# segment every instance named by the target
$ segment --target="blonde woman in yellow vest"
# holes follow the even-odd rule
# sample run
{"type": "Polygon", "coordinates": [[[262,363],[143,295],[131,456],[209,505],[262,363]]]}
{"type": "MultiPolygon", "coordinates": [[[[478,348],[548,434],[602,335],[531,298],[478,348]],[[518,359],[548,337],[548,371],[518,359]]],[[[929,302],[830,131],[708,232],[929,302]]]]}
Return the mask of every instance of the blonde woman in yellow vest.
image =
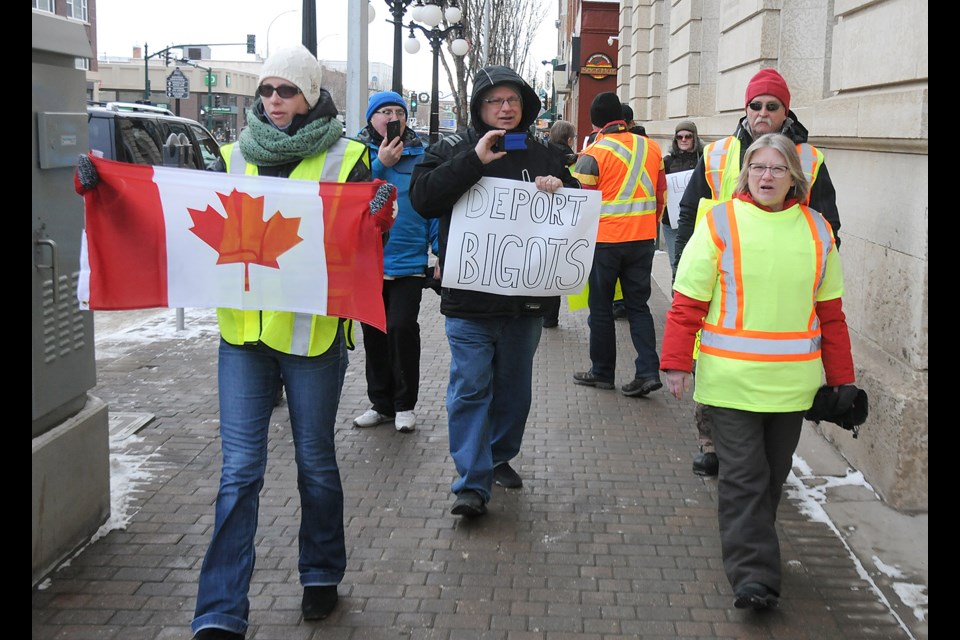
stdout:
{"type": "Polygon", "coordinates": [[[698,329],[702,334],[694,397],[713,426],[714,442],[719,459],[718,510],[724,569],[735,594],[735,607],[761,609],[777,605],[781,587],[780,549],[775,526],[777,508],[799,438],[805,410],[809,409],[824,377],[833,388],[855,382],[848,330],[842,309],[843,279],[840,260],[829,223],[817,212],[802,204],[810,188],[793,141],[777,133],[761,136],[747,149],[733,199],[716,204],[697,226],[678,266],[673,302],[667,317],[660,363],[670,392],[679,400],[689,390],[693,343],[698,329]]]}
{"type": "MultiPolygon", "coordinates": [[[[298,569],[303,592],[302,611],[305,620],[326,618],[338,601],[337,587],[346,570],[343,512],[344,499],[335,451],[334,424],[348,360],[347,350],[353,348],[352,323],[338,318],[288,312],[217,309],[221,337],[218,370],[222,467],[212,535],[200,573],[195,615],[191,625],[195,640],[243,640],[247,630],[250,604],[248,594],[254,567],[259,495],[264,483],[270,419],[281,380],[286,392],[296,456],[301,515],[298,569]]],[[[366,146],[345,137],[329,92],[321,87],[321,66],[305,46],[280,49],[265,61],[259,76],[256,101],[247,114],[248,126],[241,132],[238,142],[221,148],[228,172],[301,180],[335,182],[372,181],[366,146]]]]}

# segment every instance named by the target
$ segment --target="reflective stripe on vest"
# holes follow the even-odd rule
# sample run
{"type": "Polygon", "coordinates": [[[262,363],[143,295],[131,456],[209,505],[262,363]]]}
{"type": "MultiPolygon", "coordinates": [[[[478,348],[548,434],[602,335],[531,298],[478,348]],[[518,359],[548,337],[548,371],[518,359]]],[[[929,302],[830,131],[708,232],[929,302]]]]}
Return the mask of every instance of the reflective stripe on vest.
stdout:
{"type": "MultiPolygon", "coordinates": [[[[272,348],[292,355],[309,356],[320,355],[329,347],[336,335],[340,319],[304,313],[277,311],[218,309],[221,333],[226,341],[232,344],[262,341],[272,348]],[[242,320],[233,320],[234,327],[227,326],[230,321],[224,318],[230,314],[242,314],[242,320]],[[277,333],[264,335],[264,326],[277,327],[277,333]],[[237,322],[242,322],[243,335],[237,335],[237,322]],[[289,340],[289,346],[279,344],[289,340]]],[[[329,182],[345,182],[356,162],[367,154],[366,145],[346,138],[339,138],[325,153],[307,157],[300,161],[289,175],[289,179],[294,179],[329,182]]],[[[258,166],[247,163],[243,158],[237,143],[221,146],[228,173],[236,175],[259,175],[258,166]]],[[[343,333],[352,349],[352,321],[347,320],[343,333]]]]}
{"type": "MultiPolygon", "coordinates": [[[[733,197],[740,172],[741,143],[738,138],[732,136],[706,145],[703,155],[706,179],[710,188],[713,200],[727,200],[733,197]]],[[[808,205],[813,185],[824,160],[823,153],[808,143],[796,144],[802,170],[809,183],[809,187],[805,201],[801,204],[808,205]]]]}
{"type": "MultiPolygon", "coordinates": [[[[806,331],[779,332],[748,330],[744,328],[743,317],[744,303],[741,247],[735,207],[750,205],[733,201],[727,201],[713,208],[712,215],[707,218],[715,244],[722,249],[719,258],[721,277],[721,294],[719,316],[716,323],[704,323],[700,344],[700,352],[714,356],[742,360],[777,362],[813,360],[820,357],[821,337],[819,322],[813,306],[806,331]]],[[[822,283],[825,274],[827,255],[831,245],[832,233],[830,227],[822,217],[804,206],[800,206],[814,239],[818,269],[814,290],[810,291],[811,300],[815,299],[816,291],[822,283]]]]}
{"type": "Polygon", "coordinates": [[[603,197],[600,211],[601,221],[597,242],[619,242],[656,238],[656,216],[657,211],[656,185],[653,179],[662,163],[656,148],[644,137],[629,133],[635,145],[634,149],[617,134],[604,135],[598,136],[598,140],[590,147],[590,153],[600,166],[598,186],[603,194],[617,194],[611,198],[603,197]],[[613,163],[623,164],[622,178],[616,183],[620,171],[603,170],[613,163]],[[616,227],[608,223],[615,220],[616,227]]]}

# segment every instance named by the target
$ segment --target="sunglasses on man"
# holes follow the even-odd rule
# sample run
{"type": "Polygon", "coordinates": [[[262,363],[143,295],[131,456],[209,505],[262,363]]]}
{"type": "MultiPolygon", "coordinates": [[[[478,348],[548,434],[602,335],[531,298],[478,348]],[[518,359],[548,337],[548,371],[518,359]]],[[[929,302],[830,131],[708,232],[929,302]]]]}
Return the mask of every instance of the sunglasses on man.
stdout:
{"type": "MultiPolygon", "coordinates": [[[[764,103],[757,101],[753,101],[748,104],[749,109],[757,112],[761,111],[764,107],[764,103]]],[[[778,111],[781,107],[780,103],[772,102],[767,102],[765,105],[767,112],[774,112],[778,111]]]]}

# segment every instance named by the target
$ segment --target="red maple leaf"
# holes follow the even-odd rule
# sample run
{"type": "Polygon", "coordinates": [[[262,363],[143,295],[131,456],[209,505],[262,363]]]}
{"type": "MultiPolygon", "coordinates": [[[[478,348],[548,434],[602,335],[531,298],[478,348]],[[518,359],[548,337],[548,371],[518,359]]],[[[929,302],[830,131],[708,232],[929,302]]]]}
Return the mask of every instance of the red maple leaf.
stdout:
{"type": "Polygon", "coordinates": [[[216,264],[244,262],[245,291],[249,291],[249,264],[254,263],[273,268],[280,268],[276,258],[303,240],[297,235],[301,218],[284,218],[278,210],[266,221],[263,215],[263,196],[254,198],[235,189],[229,195],[217,194],[226,212],[226,218],[209,205],[204,211],[187,208],[195,225],[190,230],[220,254],[216,264]]]}

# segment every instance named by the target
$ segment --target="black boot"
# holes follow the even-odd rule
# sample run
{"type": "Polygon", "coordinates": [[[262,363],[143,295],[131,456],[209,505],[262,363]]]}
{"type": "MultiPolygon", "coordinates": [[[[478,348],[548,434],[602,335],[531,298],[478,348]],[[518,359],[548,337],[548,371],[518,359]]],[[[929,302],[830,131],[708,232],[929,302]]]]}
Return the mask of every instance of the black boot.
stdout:
{"type": "Polygon", "coordinates": [[[302,601],[302,611],[304,620],[318,620],[326,618],[336,606],[338,600],[337,585],[325,585],[323,586],[309,586],[305,587],[302,601]]]}

